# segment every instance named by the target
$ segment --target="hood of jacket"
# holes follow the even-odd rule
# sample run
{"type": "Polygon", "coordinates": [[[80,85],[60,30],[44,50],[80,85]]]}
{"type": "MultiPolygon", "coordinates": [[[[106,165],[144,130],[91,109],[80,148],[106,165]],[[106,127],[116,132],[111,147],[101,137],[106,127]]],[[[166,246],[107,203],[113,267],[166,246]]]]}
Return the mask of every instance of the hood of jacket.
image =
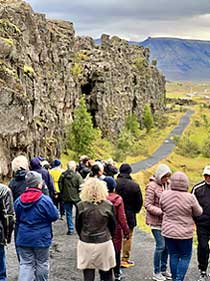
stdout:
{"type": "Polygon", "coordinates": [[[32,158],[32,160],[30,162],[30,166],[32,170],[39,169],[42,167],[40,161],[38,157],[36,157],[32,158]]]}
{"type": "Polygon", "coordinates": [[[182,172],[179,172],[179,171],[172,174],[171,179],[171,184],[170,186],[172,190],[184,191],[188,191],[189,184],[189,180],[186,174],[182,172]]]}
{"type": "Polygon", "coordinates": [[[118,179],[123,178],[132,180],[132,177],[129,175],[124,173],[120,173],[120,175],[119,173],[117,177],[118,179]]]}
{"type": "Polygon", "coordinates": [[[27,188],[25,192],[21,194],[20,199],[20,203],[23,208],[29,208],[34,205],[38,200],[39,202],[39,200],[43,194],[41,190],[37,188],[29,188],[31,187],[27,188]]]}
{"type": "Polygon", "coordinates": [[[109,193],[108,197],[107,198],[113,205],[117,207],[118,206],[122,203],[122,197],[119,195],[115,193],[109,193]]]}
{"type": "Polygon", "coordinates": [[[18,181],[23,181],[25,178],[25,176],[27,172],[27,170],[21,169],[19,171],[18,169],[15,175],[15,180],[18,181]]]}
{"type": "Polygon", "coordinates": [[[156,181],[160,184],[161,184],[161,178],[166,175],[169,174],[171,174],[171,171],[169,167],[165,164],[160,164],[157,168],[155,174],[156,181]]]}

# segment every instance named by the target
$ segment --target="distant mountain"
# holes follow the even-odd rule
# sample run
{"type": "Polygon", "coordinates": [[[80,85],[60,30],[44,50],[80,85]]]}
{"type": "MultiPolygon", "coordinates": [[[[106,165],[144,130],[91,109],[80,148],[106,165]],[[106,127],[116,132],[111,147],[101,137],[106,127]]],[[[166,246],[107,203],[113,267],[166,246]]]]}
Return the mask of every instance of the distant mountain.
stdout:
{"type": "Polygon", "coordinates": [[[129,42],[132,44],[136,44],[141,45],[150,49],[151,55],[151,60],[156,58],[157,62],[157,66],[165,75],[167,80],[177,80],[200,81],[210,81],[210,41],[193,40],[170,38],[153,38],[149,37],[149,38],[142,42],[129,42]]]}
{"type": "MultiPolygon", "coordinates": [[[[157,59],[157,67],[162,71],[165,76],[167,80],[196,81],[210,81],[210,41],[194,40],[183,39],[173,38],[156,38],[148,37],[144,42],[129,41],[130,44],[141,45],[150,49],[150,60],[157,59]]],[[[96,44],[100,44],[102,39],[95,39],[96,44]]]]}

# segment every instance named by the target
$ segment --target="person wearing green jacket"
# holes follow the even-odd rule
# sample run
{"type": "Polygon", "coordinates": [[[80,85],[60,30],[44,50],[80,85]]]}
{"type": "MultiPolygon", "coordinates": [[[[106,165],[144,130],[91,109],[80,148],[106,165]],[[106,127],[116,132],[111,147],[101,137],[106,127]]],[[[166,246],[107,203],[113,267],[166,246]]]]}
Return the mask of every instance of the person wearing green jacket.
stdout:
{"type": "Polygon", "coordinates": [[[72,214],[73,206],[80,201],[79,192],[80,194],[80,186],[83,182],[83,180],[80,174],[76,172],[76,162],[74,161],[70,161],[67,166],[67,170],[62,173],[59,179],[58,183],[60,191],[61,196],[64,203],[64,207],[66,215],[67,225],[68,228],[67,235],[72,235],[74,231],[74,225],[72,217],[72,214]]]}

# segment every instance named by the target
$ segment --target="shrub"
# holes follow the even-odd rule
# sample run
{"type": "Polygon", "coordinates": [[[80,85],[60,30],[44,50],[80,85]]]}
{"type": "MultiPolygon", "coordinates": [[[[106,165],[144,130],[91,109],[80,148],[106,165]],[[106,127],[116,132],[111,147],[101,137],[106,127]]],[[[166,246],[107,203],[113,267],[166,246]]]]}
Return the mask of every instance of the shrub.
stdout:
{"type": "Polygon", "coordinates": [[[135,66],[138,71],[142,72],[144,69],[144,68],[148,66],[148,61],[143,57],[137,57],[135,62],[135,66]]]}
{"type": "Polygon", "coordinates": [[[83,68],[81,64],[79,63],[74,63],[73,66],[72,66],[70,71],[72,75],[74,78],[75,79],[77,79],[83,72],[83,68]]]}
{"type": "Polygon", "coordinates": [[[147,134],[150,131],[154,124],[154,121],[150,106],[147,103],[144,108],[143,118],[144,126],[146,128],[147,134]]]}
{"type": "Polygon", "coordinates": [[[159,129],[163,129],[167,127],[168,123],[168,119],[167,115],[160,111],[159,112],[155,112],[154,117],[154,123],[159,129]]]}
{"type": "Polygon", "coordinates": [[[210,156],[210,136],[209,136],[204,143],[202,148],[202,152],[203,156],[209,158],[210,156]]]}
{"type": "Polygon", "coordinates": [[[155,59],[153,59],[151,63],[153,66],[157,66],[157,60],[155,59]]]}
{"type": "Polygon", "coordinates": [[[131,133],[133,137],[138,138],[140,135],[141,134],[140,129],[140,125],[138,121],[137,116],[134,114],[129,114],[126,119],[125,124],[126,129],[131,133]]]}
{"type": "Polygon", "coordinates": [[[128,130],[125,126],[124,128],[119,135],[118,140],[116,146],[115,159],[118,161],[123,161],[125,158],[129,153],[134,142],[134,138],[130,130],[128,130]]]}
{"type": "Polygon", "coordinates": [[[192,140],[191,140],[189,135],[187,135],[180,139],[180,141],[178,143],[176,151],[177,151],[177,153],[183,156],[188,157],[195,157],[199,155],[201,151],[199,145],[199,144],[192,140]]]}
{"type": "Polygon", "coordinates": [[[97,130],[93,128],[93,125],[90,113],[88,113],[86,105],[84,96],[82,96],[80,100],[79,105],[75,111],[74,118],[73,122],[67,127],[67,147],[75,152],[76,157],[78,157],[83,154],[86,154],[92,157],[94,156],[94,151],[93,144],[98,135],[97,130]]]}

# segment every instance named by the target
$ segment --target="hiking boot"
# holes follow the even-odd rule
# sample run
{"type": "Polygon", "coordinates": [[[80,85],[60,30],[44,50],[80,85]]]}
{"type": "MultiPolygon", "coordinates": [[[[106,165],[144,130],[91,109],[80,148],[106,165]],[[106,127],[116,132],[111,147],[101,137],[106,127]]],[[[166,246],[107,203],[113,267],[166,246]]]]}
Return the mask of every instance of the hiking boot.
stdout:
{"type": "Polygon", "coordinates": [[[167,278],[163,276],[162,273],[153,273],[153,278],[151,279],[158,281],[165,281],[166,279],[167,278]]]}
{"type": "Polygon", "coordinates": [[[171,280],[172,278],[172,276],[170,272],[166,271],[165,272],[161,272],[162,274],[167,280],[171,280]]]}
{"type": "Polygon", "coordinates": [[[126,261],[121,261],[121,266],[122,268],[126,268],[130,267],[135,266],[135,263],[132,261],[128,261],[130,260],[126,261]]]}
{"type": "Polygon", "coordinates": [[[199,281],[204,281],[208,280],[208,277],[206,272],[204,271],[200,271],[200,276],[198,280],[199,281]]]}

